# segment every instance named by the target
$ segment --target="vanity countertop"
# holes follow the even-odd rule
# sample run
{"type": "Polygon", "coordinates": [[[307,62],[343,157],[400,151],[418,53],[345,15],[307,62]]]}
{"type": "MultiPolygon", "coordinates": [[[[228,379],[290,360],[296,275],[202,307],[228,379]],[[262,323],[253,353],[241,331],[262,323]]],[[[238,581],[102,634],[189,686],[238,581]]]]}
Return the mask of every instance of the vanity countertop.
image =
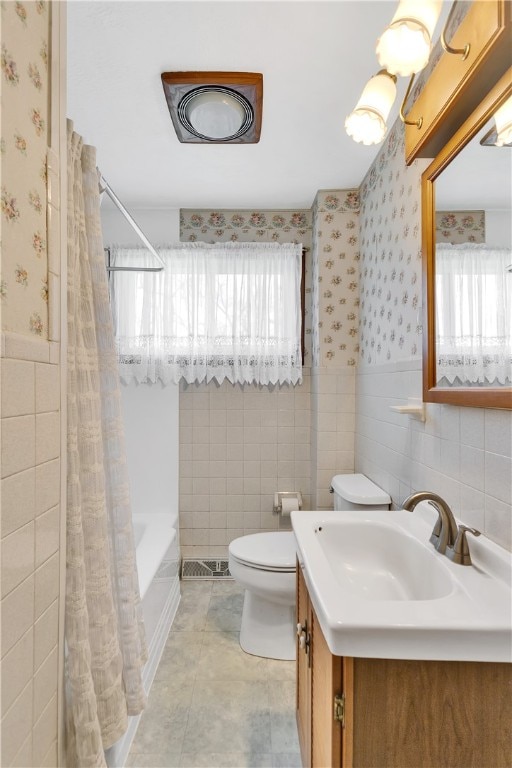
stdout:
{"type": "Polygon", "coordinates": [[[512,555],[485,537],[471,538],[469,542],[473,565],[467,566],[458,565],[436,551],[428,540],[437,515],[424,502],[411,513],[405,510],[385,511],[299,511],[290,514],[297,543],[298,558],[316,614],[331,652],[336,655],[372,658],[510,662],[512,658],[512,555]]]}

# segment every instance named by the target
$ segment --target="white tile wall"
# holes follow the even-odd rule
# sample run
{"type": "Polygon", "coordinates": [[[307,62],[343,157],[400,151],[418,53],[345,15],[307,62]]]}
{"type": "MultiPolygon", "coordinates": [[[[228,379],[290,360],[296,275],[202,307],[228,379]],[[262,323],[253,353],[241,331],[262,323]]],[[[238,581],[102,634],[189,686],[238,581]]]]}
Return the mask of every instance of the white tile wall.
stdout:
{"type": "Polygon", "coordinates": [[[391,495],[394,505],[398,507],[409,493],[421,490],[437,492],[447,500],[457,517],[466,524],[476,527],[500,545],[512,550],[512,415],[511,411],[457,407],[447,405],[427,404],[427,418],[424,424],[390,410],[388,406],[403,404],[411,397],[421,397],[421,361],[399,363],[359,368],[356,385],[356,470],[366,474],[391,495]]]}
{"type": "Polygon", "coordinates": [[[310,505],[310,372],[305,368],[303,383],[297,386],[266,387],[222,385],[180,385],[180,532],[183,557],[226,557],[228,543],[236,537],[254,532],[289,528],[289,521],[278,518],[272,511],[274,491],[301,491],[305,508],[310,505]]]}
{"type": "Polygon", "coordinates": [[[312,438],[311,443],[312,507],[316,509],[332,508],[332,497],[329,491],[334,474],[354,472],[355,387],[355,370],[349,367],[337,369],[330,368],[314,368],[312,372],[311,421],[312,438]]]}
{"type": "Polygon", "coordinates": [[[1,594],[2,632],[1,643],[2,719],[2,765],[24,766],[43,765],[45,759],[51,759],[56,766],[55,751],[57,729],[56,716],[56,697],[58,686],[58,652],[60,557],[59,551],[60,533],[60,365],[37,361],[50,358],[48,342],[19,343],[13,334],[5,334],[4,349],[33,352],[33,360],[2,358],[2,517],[1,550],[2,555],[1,594]],[[43,734],[42,741],[35,734],[43,734]]]}

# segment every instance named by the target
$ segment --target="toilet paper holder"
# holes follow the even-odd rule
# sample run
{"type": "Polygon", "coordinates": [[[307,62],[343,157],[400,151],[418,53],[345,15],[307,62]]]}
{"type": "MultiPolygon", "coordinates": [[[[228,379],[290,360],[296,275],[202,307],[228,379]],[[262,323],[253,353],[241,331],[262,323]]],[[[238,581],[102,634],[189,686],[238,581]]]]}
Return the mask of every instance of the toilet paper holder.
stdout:
{"type": "Polygon", "coordinates": [[[301,510],[302,508],[302,497],[300,492],[274,492],[274,499],[273,512],[276,514],[283,514],[283,505],[282,503],[284,499],[289,500],[297,500],[297,505],[296,509],[301,510]]]}

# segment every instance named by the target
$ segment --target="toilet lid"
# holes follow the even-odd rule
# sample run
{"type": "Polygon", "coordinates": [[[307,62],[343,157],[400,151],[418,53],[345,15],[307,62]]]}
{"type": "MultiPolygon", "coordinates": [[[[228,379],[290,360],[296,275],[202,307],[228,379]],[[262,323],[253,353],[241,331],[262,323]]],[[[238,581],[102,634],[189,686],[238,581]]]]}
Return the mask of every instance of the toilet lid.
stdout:
{"type": "Polygon", "coordinates": [[[267,569],[287,571],[294,571],[296,566],[296,545],[294,532],[262,532],[243,536],[232,541],[229,546],[229,553],[241,562],[256,567],[267,569]]]}

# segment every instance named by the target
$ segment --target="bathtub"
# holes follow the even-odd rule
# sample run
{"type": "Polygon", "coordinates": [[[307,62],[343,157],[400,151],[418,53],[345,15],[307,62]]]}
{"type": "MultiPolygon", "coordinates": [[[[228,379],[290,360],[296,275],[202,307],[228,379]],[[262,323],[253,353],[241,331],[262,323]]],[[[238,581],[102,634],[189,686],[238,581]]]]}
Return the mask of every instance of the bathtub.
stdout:
{"type": "Polygon", "coordinates": [[[162,563],[167,560],[171,559],[168,551],[176,543],[177,531],[169,514],[156,512],[152,513],[134,513],[132,517],[136,550],[136,558],[141,599],[143,600],[150,586],[162,563]]]}
{"type": "MultiPolygon", "coordinates": [[[[136,550],[136,559],[148,651],[148,659],[144,667],[142,675],[145,690],[148,694],[180,600],[178,521],[173,519],[170,513],[155,512],[133,513],[133,521],[136,550]]],[[[124,766],[140,719],[139,717],[129,717],[128,728],[124,736],[109,749],[105,751],[107,765],[111,768],[124,766]]]]}

